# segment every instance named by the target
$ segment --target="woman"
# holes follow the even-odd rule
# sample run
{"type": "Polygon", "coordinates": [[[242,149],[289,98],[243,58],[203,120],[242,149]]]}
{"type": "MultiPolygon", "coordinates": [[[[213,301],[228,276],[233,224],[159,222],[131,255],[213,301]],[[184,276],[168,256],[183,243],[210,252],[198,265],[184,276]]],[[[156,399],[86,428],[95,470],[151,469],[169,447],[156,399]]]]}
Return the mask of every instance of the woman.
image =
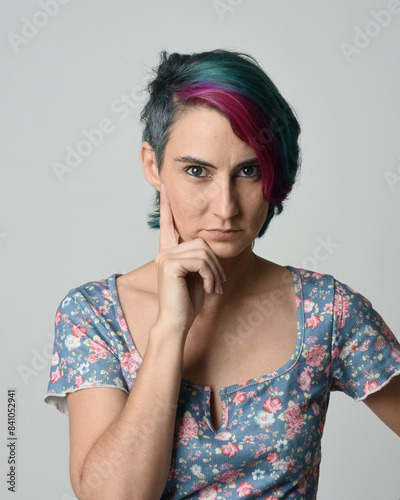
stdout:
{"type": "Polygon", "coordinates": [[[235,498],[316,499],[322,432],[331,390],[342,390],[355,399],[364,401],[395,433],[400,434],[400,344],[368,300],[331,276],[275,264],[252,253],[254,239],[263,235],[273,216],[282,212],[282,204],[293,186],[299,162],[299,124],[287,102],[251,56],[220,50],[189,55],[162,53],[156,77],[149,85],[150,96],[141,116],[145,124],[141,153],[144,175],[157,191],[157,212],[151,216],[150,227],[160,227],[160,248],[154,260],[125,275],[115,274],[104,280],[87,283],[70,291],[57,309],[54,355],[46,400],[70,416],[70,473],[73,487],[79,499],[235,498]]]}

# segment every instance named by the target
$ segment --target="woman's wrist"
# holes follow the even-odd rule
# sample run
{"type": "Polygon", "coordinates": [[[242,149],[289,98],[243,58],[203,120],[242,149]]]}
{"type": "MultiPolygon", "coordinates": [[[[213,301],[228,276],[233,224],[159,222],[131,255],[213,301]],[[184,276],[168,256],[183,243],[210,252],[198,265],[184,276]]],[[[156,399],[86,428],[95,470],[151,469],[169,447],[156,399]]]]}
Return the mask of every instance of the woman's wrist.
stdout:
{"type": "Polygon", "coordinates": [[[183,356],[183,352],[188,330],[187,328],[169,324],[165,321],[157,320],[151,329],[149,335],[148,347],[155,348],[157,345],[162,350],[178,352],[183,356]]]}

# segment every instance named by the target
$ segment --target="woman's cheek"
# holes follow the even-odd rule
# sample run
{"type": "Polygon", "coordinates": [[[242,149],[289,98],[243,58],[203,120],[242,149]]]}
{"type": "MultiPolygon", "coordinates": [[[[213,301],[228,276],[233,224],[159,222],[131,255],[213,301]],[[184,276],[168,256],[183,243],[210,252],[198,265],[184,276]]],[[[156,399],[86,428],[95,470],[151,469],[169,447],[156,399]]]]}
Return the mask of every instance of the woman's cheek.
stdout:
{"type": "Polygon", "coordinates": [[[205,210],[209,203],[208,197],[202,192],[197,189],[193,189],[188,191],[186,200],[185,201],[185,210],[188,214],[189,211],[191,215],[198,214],[205,210]]]}

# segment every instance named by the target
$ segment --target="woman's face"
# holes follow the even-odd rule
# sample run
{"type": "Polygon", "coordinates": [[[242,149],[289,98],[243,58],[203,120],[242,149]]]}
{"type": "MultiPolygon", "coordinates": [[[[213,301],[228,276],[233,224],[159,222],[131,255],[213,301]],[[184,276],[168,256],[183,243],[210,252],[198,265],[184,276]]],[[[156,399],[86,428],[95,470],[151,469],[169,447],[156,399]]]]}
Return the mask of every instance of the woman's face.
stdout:
{"type": "Polygon", "coordinates": [[[256,155],[253,149],[234,134],[227,118],[215,110],[208,108],[189,108],[176,120],[165,148],[163,165],[159,177],[165,185],[176,227],[181,239],[185,241],[200,237],[204,239],[219,258],[227,258],[238,255],[244,250],[249,248],[259,232],[267,216],[268,204],[262,195],[261,173],[256,155]],[[230,231],[222,233],[217,230],[230,231]]]}

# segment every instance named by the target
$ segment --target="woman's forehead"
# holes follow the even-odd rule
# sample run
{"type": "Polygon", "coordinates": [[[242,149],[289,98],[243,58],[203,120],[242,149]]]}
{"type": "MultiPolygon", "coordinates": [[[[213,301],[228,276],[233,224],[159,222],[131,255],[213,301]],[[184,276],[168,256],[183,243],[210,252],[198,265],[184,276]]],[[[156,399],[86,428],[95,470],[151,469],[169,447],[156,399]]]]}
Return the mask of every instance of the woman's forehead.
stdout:
{"type": "MultiPolygon", "coordinates": [[[[197,107],[186,110],[174,123],[167,142],[166,147],[171,151],[197,148],[210,150],[214,149],[224,154],[228,151],[234,150],[241,153],[248,154],[253,151],[251,147],[234,134],[228,118],[220,112],[208,107],[197,107]]],[[[190,154],[189,151],[184,154],[190,154]]]]}

